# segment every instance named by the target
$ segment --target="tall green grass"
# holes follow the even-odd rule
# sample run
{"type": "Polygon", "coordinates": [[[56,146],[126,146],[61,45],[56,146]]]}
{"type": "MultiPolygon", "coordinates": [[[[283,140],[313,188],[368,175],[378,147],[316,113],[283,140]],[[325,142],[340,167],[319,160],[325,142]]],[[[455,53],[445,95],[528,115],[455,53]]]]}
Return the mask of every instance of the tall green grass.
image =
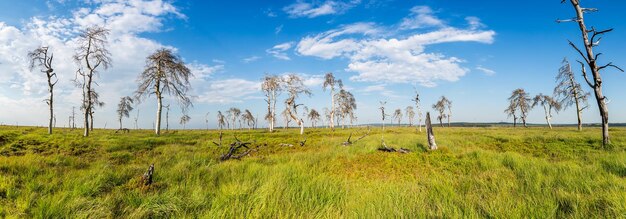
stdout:
{"type": "Polygon", "coordinates": [[[47,135],[44,128],[0,126],[0,217],[71,218],[129,217],[134,218],[163,217],[252,218],[419,218],[427,217],[560,218],[626,218],[626,128],[611,129],[613,145],[607,148],[601,148],[600,129],[588,128],[581,133],[572,128],[558,128],[551,130],[544,128],[434,128],[440,150],[427,151],[425,133],[418,133],[414,128],[400,127],[388,128],[384,134],[386,145],[413,150],[410,154],[378,152],[382,131],[373,127],[369,136],[350,146],[340,146],[351,132],[354,139],[367,132],[366,128],[330,131],[322,128],[307,130],[306,147],[297,146],[301,138],[295,129],[279,130],[275,133],[259,130],[238,130],[224,132],[224,146],[236,137],[260,147],[258,151],[240,160],[218,161],[218,157],[229,148],[215,146],[212,142],[218,140],[219,132],[195,130],[171,131],[157,138],[149,130],[133,131],[129,134],[115,134],[110,130],[96,130],[90,138],[82,138],[79,130],[59,129],[54,135],[47,135]],[[152,162],[155,166],[154,184],[148,187],[141,186],[141,175],[152,162]],[[280,146],[281,142],[295,146],[280,146]]]}

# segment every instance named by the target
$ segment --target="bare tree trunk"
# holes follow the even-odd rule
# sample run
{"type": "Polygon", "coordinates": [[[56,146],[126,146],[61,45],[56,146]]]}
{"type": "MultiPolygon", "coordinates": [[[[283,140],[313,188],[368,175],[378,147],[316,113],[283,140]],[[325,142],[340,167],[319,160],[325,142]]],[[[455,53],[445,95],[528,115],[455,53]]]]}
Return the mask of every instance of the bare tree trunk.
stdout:
{"type": "Polygon", "coordinates": [[[430,121],[430,116],[429,112],[427,112],[426,116],[426,120],[427,138],[430,150],[436,150],[437,148],[434,135],[432,128],[431,119],[430,121]]]}
{"type": "Polygon", "coordinates": [[[50,93],[49,104],[50,117],[49,121],[48,134],[52,134],[53,124],[54,117],[53,106],[53,85],[52,85],[49,80],[49,89],[50,93]]]}
{"type": "Polygon", "coordinates": [[[91,84],[92,79],[91,76],[88,76],[88,81],[86,85],[86,90],[84,93],[86,96],[85,102],[83,103],[85,107],[84,112],[84,137],[90,136],[89,135],[89,126],[90,128],[89,114],[91,110],[91,84]]]}
{"type": "Polygon", "coordinates": [[[94,122],[93,117],[93,111],[91,111],[90,114],[90,131],[93,131],[93,125],[94,123],[93,120],[94,122]]]}
{"type": "Polygon", "coordinates": [[[552,126],[550,122],[551,116],[549,114],[548,110],[544,104],[543,106],[545,114],[545,118],[550,129],[552,129],[552,126]]]}
{"type": "Polygon", "coordinates": [[[160,135],[161,116],[162,108],[162,99],[161,95],[159,91],[156,92],[157,98],[157,112],[156,119],[155,132],[156,135],[160,135]]]}
{"type": "Polygon", "coordinates": [[[304,133],[304,122],[301,118],[298,123],[299,123],[300,127],[300,135],[303,135],[304,133]]]}
{"type": "Polygon", "coordinates": [[[331,130],[334,130],[334,119],[335,109],[334,92],[334,87],[331,87],[331,103],[330,120],[330,126],[331,130]]]}
{"type": "MultiPolygon", "coordinates": [[[[586,61],[589,67],[592,72],[593,80],[593,84],[588,81],[584,69],[583,74],[588,84],[593,88],[602,121],[603,147],[604,146],[610,143],[609,134],[609,119],[608,108],[605,100],[606,98],[602,92],[602,81],[600,73],[596,62],[597,54],[595,57],[592,49],[595,42],[590,42],[588,34],[590,31],[586,27],[584,22],[583,11],[579,4],[579,0],[570,0],[576,11],[577,17],[577,22],[581,31],[582,36],[585,47],[586,53],[586,61]]],[[[570,42],[571,45],[575,47],[580,54],[585,57],[574,45],[570,42]]],[[[597,33],[593,29],[594,37],[597,33]]],[[[607,32],[611,30],[607,30],[607,32]]]]}
{"type": "Polygon", "coordinates": [[[514,116],[514,128],[515,128],[517,123],[515,122],[517,122],[517,118],[518,117],[514,116]]]}

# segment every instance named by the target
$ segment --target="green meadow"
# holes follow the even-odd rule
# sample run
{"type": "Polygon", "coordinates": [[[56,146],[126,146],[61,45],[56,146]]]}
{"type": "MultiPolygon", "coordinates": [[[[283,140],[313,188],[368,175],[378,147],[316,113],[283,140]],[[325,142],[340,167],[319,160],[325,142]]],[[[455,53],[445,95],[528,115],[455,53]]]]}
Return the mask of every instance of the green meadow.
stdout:
{"type": "Polygon", "coordinates": [[[149,130],[133,130],[128,134],[116,134],[111,130],[95,130],[89,138],[81,137],[82,130],[56,129],[54,135],[46,135],[46,128],[0,126],[0,218],[152,218],[156,217],[193,218],[420,218],[429,217],[468,218],[626,218],[626,128],[611,128],[612,145],[602,148],[599,128],[585,128],[581,133],[574,128],[559,127],[552,130],[542,127],[523,128],[501,127],[458,127],[434,129],[439,150],[426,151],[426,134],[410,127],[387,127],[383,135],[387,146],[412,150],[407,154],[382,152],[377,150],[381,143],[381,127],[372,127],[369,135],[350,146],[341,146],[351,132],[354,140],[368,132],[366,128],[337,129],[334,133],[325,128],[306,129],[306,143],[303,147],[297,143],[302,140],[297,129],[279,129],[274,134],[263,130],[224,130],[222,148],[212,143],[219,140],[219,130],[171,130],[158,137],[149,130]],[[228,150],[236,135],[242,141],[249,141],[257,150],[239,160],[220,161],[219,156],[228,150]],[[154,182],[151,186],[142,186],[141,177],[151,163],[155,165],[154,182]]]}

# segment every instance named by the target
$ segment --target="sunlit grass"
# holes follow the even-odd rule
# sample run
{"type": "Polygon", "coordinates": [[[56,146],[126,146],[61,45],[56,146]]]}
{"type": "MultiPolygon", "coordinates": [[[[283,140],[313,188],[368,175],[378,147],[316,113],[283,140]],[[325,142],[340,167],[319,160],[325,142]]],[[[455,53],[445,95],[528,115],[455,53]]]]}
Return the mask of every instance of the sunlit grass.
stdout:
{"type": "Polygon", "coordinates": [[[171,131],[157,138],[148,130],[133,131],[129,134],[115,134],[110,130],[97,130],[88,138],[82,138],[80,130],[59,129],[49,137],[44,128],[0,126],[0,217],[74,218],[127,217],[139,218],[152,217],[267,218],[328,218],[459,217],[532,218],[565,217],[590,218],[601,217],[618,218],[626,215],[626,128],[611,129],[613,146],[602,149],[599,128],[586,128],[582,133],[570,128],[547,129],[539,127],[527,128],[434,128],[440,150],[427,152],[425,133],[418,133],[415,128],[391,127],[385,131],[385,141],[389,146],[413,150],[410,154],[379,152],[381,129],[373,126],[370,135],[351,146],[340,146],[352,131],[355,139],[367,132],[367,128],[340,129],[332,133],[327,129],[307,129],[306,147],[297,146],[301,138],[296,129],[280,130],[276,133],[269,133],[265,130],[241,130],[224,132],[224,145],[232,143],[235,133],[239,139],[263,146],[257,152],[240,160],[218,161],[219,155],[227,151],[226,147],[217,148],[212,142],[218,140],[218,132],[201,130],[171,131]],[[152,162],[155,166],[154,184],[149,187],[141,186],[141,175],[152,162]],[[282,142],[294,147],[279,146],[282,142]]]}

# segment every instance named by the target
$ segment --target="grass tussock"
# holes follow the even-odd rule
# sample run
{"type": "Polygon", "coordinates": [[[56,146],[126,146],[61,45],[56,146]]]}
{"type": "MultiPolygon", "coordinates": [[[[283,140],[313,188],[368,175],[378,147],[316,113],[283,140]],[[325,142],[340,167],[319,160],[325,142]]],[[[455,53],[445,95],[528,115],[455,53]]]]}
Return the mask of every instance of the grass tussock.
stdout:
{"type": "Polygon", "coordinates": [[[298,143],[302,140],[295,129],[279,130],[274,134],[263,130],[241,130],[224,132],[224,146],[234,141],[234,136],[262,147],[243,159],[219,162],[219,156],[227,151],[228,147],[217,147],[212,141],[218,141],[219,132],[195,130],[170,132],[158,137],[147,130],[133,131],[129,134],[115,134],[110,130],[96,130],[89,139],[81,137],[79,130],[60,129],[48,136],[44,128],[0,127],[0,217],[71,218],[105,218],[198,217],[221,218],[379,218],[470,217],[517,218],[615,218],[626,217],[626,128],[612,128],[612,147],[601,148],[598,128],[588,128],[581,132],[571,128],[558,128],[551,130],[544,128],[434,128],[440,150],[427,151],[425,133],[418,133],[415,128],[395,127],[387,129],[384,140],[388,145],[410,149],[410,154],[379,153],[381,129],[373,128],[370,135],[350,146],[341,146],[351,132],[358,137],[365,129],[339,129],[332,133],[327,129],[307,129],[307,145],[301,148],[298,143]],[[154,184],[147,186],[142,185],[141,175],[150,164],[155,164],[154,184]]]}

